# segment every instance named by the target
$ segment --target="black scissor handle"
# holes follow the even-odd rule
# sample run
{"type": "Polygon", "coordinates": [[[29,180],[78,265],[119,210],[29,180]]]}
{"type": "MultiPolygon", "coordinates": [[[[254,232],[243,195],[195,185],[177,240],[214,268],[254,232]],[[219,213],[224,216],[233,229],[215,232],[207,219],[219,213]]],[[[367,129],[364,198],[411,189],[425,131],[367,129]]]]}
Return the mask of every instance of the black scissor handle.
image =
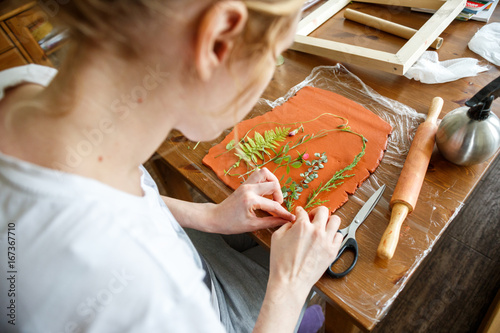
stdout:
{"type": "Polygon", "coordinates": [[[345,276],[346,275],[353,269],[357,262],[358,256],[358,246],[356,240],[353,238],[348,238],[345,244],[344,245],[339,251],[336,258],[333,262],[328,268],[327,271],[329,275],[335,278],[340,278],[345,276]],[[353,250],[354,254],[354,259],[351,265],[348,269],[343,272],[339,273],[333,272],[332,267],[347,249],[353,250]]]}

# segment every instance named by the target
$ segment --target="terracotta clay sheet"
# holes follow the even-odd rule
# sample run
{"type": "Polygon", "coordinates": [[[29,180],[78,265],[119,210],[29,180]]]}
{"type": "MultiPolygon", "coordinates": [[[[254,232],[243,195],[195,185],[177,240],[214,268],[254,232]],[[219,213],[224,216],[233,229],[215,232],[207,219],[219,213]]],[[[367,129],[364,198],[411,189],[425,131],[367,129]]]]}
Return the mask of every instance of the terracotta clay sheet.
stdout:
{"type": "MultiPolygon", "coordinates": [[[[356,155],[362,151],[362,138],[354,134],[333,129],[344,128],[345,120],[335,116],[346,117],[351,131],[361,134],[367,139],[365,153],[354,168],[344,174],[353,176],[342,179],[343,183],[330,191],[321,193],[317,196],[333,213],[348,200],[348,194],[352,194],[376,169],[382,159],[392,127],[378,116],[351,100],[332,92],[312,87],[304,87],[297,94],[282,105],[263,115],[242,122],[236,125],[232,132],[219,144],[211,148],[203,159],[203,163],[212,169],[223,182],[235,190],[248,175],[242,177],[236,176],[248,173],[249,167],[242,161],[238,167],[230,170],[229,174],[224,173],[239,159],[235,154],[236,150],[227,151],[226,146],[234,139],[235,143],[244,136],[254,138],[256,131],[263,135],[266,130],[274,130],[278,127],[289,127],[291,131],[300,128],[296,135],[286,137],[285,141],[279,142],[280,148],[288,142],[290,147],[305,135],[317,135],[327,132],[323,137],[313,139],[288,152],[292,159],[307,152],[309,161],[316,159],[315,153],[326,154],[329,161],[323,164],[324,168],[318,170],[318,177],[309,183],[309,188],[304,189],[294,204],[304,206],[307,198],[312,191],[328,181],[334,174],[352,163],[356,155]]],[[[280,166],[273,162],[264,165],[277,176],[282,186],[289,177],[299,183],[302,179],[299,174],[307,172],[308,166],[303,163],[299,168],[280,166]]],[[[256,164],[262,164],[274,156],[272,152],[270,157],[265,156],[263,162],[260,158],[256,164]]],[[[274,150],[279,151],[279,147],[274,150]]]]}

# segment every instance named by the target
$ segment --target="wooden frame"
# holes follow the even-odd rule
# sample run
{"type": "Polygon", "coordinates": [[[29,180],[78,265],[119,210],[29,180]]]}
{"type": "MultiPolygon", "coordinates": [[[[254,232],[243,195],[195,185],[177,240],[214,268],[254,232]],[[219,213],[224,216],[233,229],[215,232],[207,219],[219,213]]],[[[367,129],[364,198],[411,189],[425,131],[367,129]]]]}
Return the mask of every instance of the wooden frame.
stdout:
{"type": "Polygon", "coordinates": [[[414,36],[405,43],[397,53],[391,53],[308,36],[313,31],[346,6],[352,0],[330,0],[300,21],[294,43],[291,49],[307,53],[334,59],[342,62],[364,66],[396,74],[403,75],[417,60],[428,47],[455,18],[465,6],[466,0],[355,0],[359,2],[410,7],[416,7],[437,10],[427,22],[416,32],[414,36]]]}

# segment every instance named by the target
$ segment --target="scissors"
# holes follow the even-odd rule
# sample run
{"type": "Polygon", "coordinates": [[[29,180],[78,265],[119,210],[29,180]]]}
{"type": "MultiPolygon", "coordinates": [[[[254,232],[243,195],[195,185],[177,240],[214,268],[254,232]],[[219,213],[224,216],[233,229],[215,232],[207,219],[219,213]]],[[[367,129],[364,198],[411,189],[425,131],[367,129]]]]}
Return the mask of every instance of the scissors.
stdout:
{"type": "Polygon", "coordinates": [[[328,268],[327,272],[334,278],[340,278],[345,276],[353,269],[357,262],[358,256],[358,245],[355,238],[355,234],[358,228],[364,221],[374,208],[382,196],[385,189],[385,185],[383,185],[371,196],[358,212],[349,226],[338,231],[344,238],[336,258],[328,268]],[[333,271],[332,267],[342,255],[347,248],[354,252],[354,259],[350,267],[343,272],[339,273],[333,271]]]}

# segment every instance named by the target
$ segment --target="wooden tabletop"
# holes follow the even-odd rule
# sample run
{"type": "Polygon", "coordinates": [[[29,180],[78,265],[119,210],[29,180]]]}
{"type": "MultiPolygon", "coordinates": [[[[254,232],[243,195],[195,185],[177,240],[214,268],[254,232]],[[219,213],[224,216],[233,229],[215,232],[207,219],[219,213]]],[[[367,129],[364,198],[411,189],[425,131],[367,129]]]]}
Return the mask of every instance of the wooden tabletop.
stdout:
{"type": "Polygon", "coordinates": [[[0,21],[7,19],[15,15],[36,5],[36,1],[32,0],[15,0],[17,1],[9,0],[0,1],[0,21]]]}
{"type": "MultiPolygon", "coordinates": [[[[381,320],[424,258],[431,250],[463,205],[467,205],[467,198],[491,164],[491,160],[471,167],[460,167],[448,162],[435,150],[432,157],[416,209],[407,219],[403,226],[395,256],[389,262],[376,258],[377,246],[388,222],[390,214],[388,204],[399,174],[392,174],[386,181],[387,188],[378,208],[359,229],[356,235],[360,248],[360,257],[357,265],[349,275],[342,279],[333,279],[326,275],[316,284],[315,289],[326,298],[330,305],[349,319],[362,330],[369,331],[381,320]]],[[[500,75],[499,67],[489,63],[489,70],[476,76],[441,84],[425,84],[392,74],[343,63],[349,72],[381,95],[404,104],[425,115],[434,96],[441,96],[444,100],[444,106],[440,117],[461,106],[479,90],[500,75]]],[[[201,143],[194,149],[196,143],[187,141],[179,132],[172,132],[157,153],[188,182],[197,189],[208,199],[217,203],[223,201],[232,191],[217,178],[214,173],[202,164],[201,159],[215,143],[220,142],[223,137],[209,143],[201,143]]],[[[269,100],[274,100],[286,94],[290,88],[303,81],[316,66],[335,66],[337,61],[292,51],[286,51],[284,64],[279,66],[263,97],[269,100]]],[[[319,29],[314,34],[344,42],[362,43],[366,47],[396,49],[401,46],[404,40],[343,20],[343,15],[340,11],[333,19],[319,29]]],[[[455,20],[441,35],[444,39],[443,45],[438,51],[440,61],[468,57],[480,59],[484,65],[488,62],[467,48],[467,44],[476,31],[486,24],[474,21],[464,22],[455,20]]],[[[428,14],[410,13],[409,9],[352,3],[348,8],[356,9],[416,28],[429,18],[428,14]]],[[[342,227],[348,224],[366,197],[362,186],[358,192],[338,212],[343,220],[342,227]]],[[[262,245],[269,246],[272,229],[253,233],[262,245]]],[[[493,111],[500,116],[500,101],[496,100],[493,105],[493,111]]],[[[489,22],[500,21],[500,12],[498,8],[489,22]]]]}

